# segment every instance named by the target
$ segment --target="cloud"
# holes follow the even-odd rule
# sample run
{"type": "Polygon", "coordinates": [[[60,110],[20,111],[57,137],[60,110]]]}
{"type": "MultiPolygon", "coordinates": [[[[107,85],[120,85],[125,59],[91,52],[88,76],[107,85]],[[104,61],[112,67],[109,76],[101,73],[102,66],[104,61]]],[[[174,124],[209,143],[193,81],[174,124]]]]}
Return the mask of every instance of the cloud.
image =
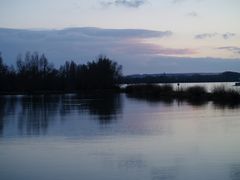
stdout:
{"type": "MultiPolygon", "coordinates": [[[[240,71],[240,61],[238,60],[211,58],[190,58],[185,56],[196,54],[197,53],[194,49],[182,48],[172,48],[144,42],[149,38],[167,38],[173,34],[169,31],[153,31],[138,29],[110,29],[88,28],[71,28],[60,30],[27,30],[5,29],[0,29],[0,50],[5,61],[9,64],[15,64],[16,56],[20,53],[24,53],[27,51],[36,51],[47,54],[46,55],[51,63],[52,62],[57,66],[64,63],[67,60],[74,60],[79,63],[84,63],[95,58],[98,54],[103,54],[108,56],[123,66],[124,74],[143,73],[180,72],[218,72],[226,70],[231,70],[240,71]]],[[[235,52],[239,52],[238,47],[220,47],[220,49],[231,50],[235,52]]]]}
{"type": "Polygon", "coordinates": [[[240,47],[232,46],[227,46],[223,47],[219,47],[216,49],[222,50],[226,50],[231,52],[235,54],[240,54],[240,47]]]}
{"type": "Polygon", "coordinates": [[[69,28],[61,30],[28,30],[6,29],[0,29],[0,50],[1,50],[5,61],[9,64],[14,64],[17,56],[20,53],[24,53],[27,51],[45,53],[49,60],[57,66],[64,63],[67,60],[74,60],[79,63],[85,63],[90,60],[94,59],[97,55],[102,54],[106,55],[115,60],[120,64],[124,66],[124,73],[145,72],[150,72],[152,68],[157,68],[153,65],[149,65],[149,70],[142,68],[146,65],[146,61],[150,60],[155,57],[166,56],[175,56],[190,55],[196,53],[194,50],[185,48],[171,48],[162,46],[157,44],[145,43],[145,39],[152,38],[158,39],[161,38],[167,38],[173,34],[169,31],[155,31],[139,29],[111,29],[89,28],[69,28]]]}
{"type": "Polygon", "coordinates": [[[188,1],[197,2],[198,3],[203,1],[205,0],[171,0],[172,3],[177,4],[175,3],[180,3],[188,1]]]}
{"type": "MultiPolygon", "coordinates": [[[[228,70],[240,71],[240,61],[238,60],[211,58],[193,58],[185,57],[198,53],[194,49],[182,48],[173,48],[162,45],[148,43],[144,40],[152,39],[167,38],[173,34],[169,31],[154,31],[138,29],[111,29],[89,28],[71,28],[60,30],[31,30],[1,29],[0,27],[0,52],[1,50],[5,62],[9,64],[14,64],[18,54],[28,51],[32,52],[36,51],[47,54],[46,55],[51,63],[52,62],[57,66],[64,63],[67,60],[74,60],[79,63],[85,63],[88,61],[93,59],[100,54],[103,54],[108,56],[123,66],[124,74],[143,73],[179,72],[214,72],[228,70]]],[[[231,49],[237,52],[237,47],[231,48],[222,47],[222,49],[231,49]]]]}
{"type": "Polygon", "coordinates": [[[157,31],[141,29],[106,29],[90,27],[86,27],[88,28],[68,28],[61,31],[60,30],[61,33],[66,35],[68,34],[70,35],[71,34],[75,36],[80,35],[86,37],[92,37],[97,38],[95,37],[104,38],[159,38],[171,36],[173,33],[170,31],[157,31]]]}
{"type": "Polygon", "coordinates": [[[159,38],[170,37],[173,33],[170,31],[157,31],[141,29],[106,29],[90,27],[84,28],[68,28],[61,30],[25,30],[3,29],[0,28],[0,42],[5,40],[15,42],[29,42],[38,40],[39,42],[45,41],[70,42],[68,41],[75,42],[80,42],[85,41],[85,43],[93,41],[104,41],[102,40],[111,41],[133,39],[159,38]]]}
{"type": "Polygon", "coordinates": [[[202,33],[204,34],[199,34],[195,35],[195,39],[203,39],[212,38],[216,36],[218,34],[216,33],[202,33]]]}
{"type": "Polygon", "coordinates": [[[42,31],[20,30],[8,30],[0,29],[0,49],[6,48],[8,52],[15,51],[11,53],[16,55],[21,52],[30,51],[42,51],[52,53],[52,52],[56,53],[63,57],[56,57],[53,59],[61,59],[67,55],[72,55],[77,56],[83,54],[87,56],[93,54],[102,54],[100,53],[109,54],[116,54],[120,55],[123,54],[162,55],[183,55],[196,53],[193,50],[189,49],[166,48],[155,44],[148,43],[144,43],[143,40],[150,38],[164,38],[168,37],[172,35],[172,31],[155,31],[140,29],[112,29],[90,28],[68,28],[61,30],[42,31]],[[8,48],[7,47],[6,44],[11,44],[8,48]]]}
{"type": "Polygon", "coordinates": [[[217,36],[221,36],[223,39],[227,40],[237,35],[234,33],[230,33],[228,32],[224,34],[214,33],[206,33],[194,35],[196,36],[193,38],[198,39],[203,39],[212,38],[217,36]]]}
{"type": "Polygon", "coordinates": [[[193,11],[186,14],[186,15],[190,17],[198,17],[198,13],[193,11]]]}
{"type": "Polygon", "coordinates": [[[114,0],[112,1],[105,1],[101,2],[101,4],[103,7],[116,6],[122,6],[132,8],[138,8],[143,5],[146,4],[147,1],[145,0],[114,0]]]}
{"type": "Polygon", "coordinates": [[[172,3],[180,3],[185,1],[187,0],[172,0],[172,3]]]}
{"type": "Polygon", "coordinates": [[[121,53],[133,54],[144,55],[171,55],[169,56],[178,55],[190,55],[198,53],[195,50],[186,48],[169,48],[154,44],[145,43],[139,42],[140,43],[133,42],[129,42],[124,45],[117,48],[118,52],[121,53]]]}
{"type": "Polygon", "coordinates": [[[230,32],[223,34],[222,37],[227,40],[228,39],[237,35],[234,33],[228,33],[230,32]]]}
{"type": "Polygon", "coordinates": [[[14,62],[18,53],[24,53],[27,51],[39,51],[47,54],[49,58],[53,60],[56,64],[60,64],[69,59],[77,59],[79,56],[89,60],[94,56],[99,54],[116,55],[121,56],[125,54],[130,56],[134,54],[139,54],[154,55],[158,54],[171,55],[193,53],[187,49],[173,49],[151,44],[144,43],[144,40],[151,38],[159,39],[160,38],[167,38],[172,35],[172,31],[155,31],[140,29],[105,29],[90,27],[85,28],[70,28],[59,30],[28,30],[6,29],[0,29],[0,49],[6,56],[10,64],[14,62]]]}
{"type": "Polygon", "coordinates": [[[179,57],[161,56],[157,56],[159,57],[154,57],[150,60],[145,63],[139,63],[138,67],[136,68],[135,66],[135,68],[137,72],[135,73],[160,73],[164,72],[169,73],[184,73],[188,72],[190,73],[194,73],[198,72],[201,73],[218,72],[216,73],[227,71],[235,71],[239,72],[240,70],[240,60],[238,59],[211,58],[209,57],[196,58],[184,57],[179,57]]]}

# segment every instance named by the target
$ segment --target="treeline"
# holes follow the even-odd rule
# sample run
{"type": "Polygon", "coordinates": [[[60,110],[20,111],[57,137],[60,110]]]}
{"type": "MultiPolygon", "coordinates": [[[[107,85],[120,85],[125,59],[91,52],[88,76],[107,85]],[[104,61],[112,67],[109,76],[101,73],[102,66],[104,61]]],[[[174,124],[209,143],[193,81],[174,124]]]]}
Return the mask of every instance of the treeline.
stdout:
{"type": "Polygon", "coordinates": [[[116,88],[122,75],[122,67],[115,62],[104,56],[100,56],[97,60],[90,62],[86,64],[78,64],[73,61],[66,61],[64,65],[62,65],[58,68],[54,67],[53,63],[50,63],[44,54],[40,54],[36,52],[33,53],[27,52],[24,57],[20,55],[17,58],[15,67],[14,65],[9,66],[5,64],[0,53],[0,92],[30,92],[28,93],[36,92],[59,91],[67,91],[67,92],[83,90],[102,89],[112,89],[116,88]]]}
{"type": "Polygon", "coordinates": [[[222,72],[224,73],[212,74],[203,74],[199,73],[189,74],[166,74],[146,75],[135,75],[125,76],[122,81],[123,83],[128,84],[148,83],[191,83],[210,82],[232,82],[239,81],[240,79],[240,73],[234,72],[222,72]]]}

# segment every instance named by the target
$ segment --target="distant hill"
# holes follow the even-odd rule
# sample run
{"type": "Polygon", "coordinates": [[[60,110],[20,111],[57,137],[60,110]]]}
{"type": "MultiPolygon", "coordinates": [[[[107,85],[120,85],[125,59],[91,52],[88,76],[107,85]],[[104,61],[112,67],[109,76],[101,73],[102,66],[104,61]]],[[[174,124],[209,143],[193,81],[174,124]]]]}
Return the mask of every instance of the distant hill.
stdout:
{"type": "Polygon", "coordinates": [[[227,72],[219,73],[177,73],[165,74],[167,73],[159,74],[140,74],[130,75],[123,77],[122,82],[123,83],[127,84],[142,83],[174,83],[193,82],[233,82],[240,81],[240,73],[236,72],[226,71],[227,72]]]}

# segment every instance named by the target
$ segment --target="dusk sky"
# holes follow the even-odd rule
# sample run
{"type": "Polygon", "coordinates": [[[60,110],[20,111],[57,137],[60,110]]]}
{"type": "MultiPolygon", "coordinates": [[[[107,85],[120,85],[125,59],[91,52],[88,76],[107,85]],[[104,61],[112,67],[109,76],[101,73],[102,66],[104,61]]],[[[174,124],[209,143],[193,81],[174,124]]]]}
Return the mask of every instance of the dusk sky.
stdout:
{"type": "Polygon", "coordinates": [[[17,54],[29,51],[37,51],[45,53],[51,62],[57,65],[62,63],[66,60],[74,60],[82,63],[91,60],[100,54],[106,55],[124,66],[124,74],[142,73],[205,72],[240,71],[240,0],[40,0],[0,0],[0,50],[5,61],[10,64],[14,64],[17,54]]]}

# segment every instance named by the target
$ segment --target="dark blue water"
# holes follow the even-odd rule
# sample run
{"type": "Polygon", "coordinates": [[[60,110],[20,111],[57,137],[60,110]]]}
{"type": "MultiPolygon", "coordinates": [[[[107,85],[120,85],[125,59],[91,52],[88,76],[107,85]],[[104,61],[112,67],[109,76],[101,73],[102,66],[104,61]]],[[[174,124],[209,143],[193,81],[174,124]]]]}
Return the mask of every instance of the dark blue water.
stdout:
{"type": "Polygon", "coordinates": [[[240,180],[240,108],[236,106],[217,105],[210,102],[199,104],[173,101],[157,102],[130,98],[125,95],[107,94],[87,94],[81,95],[30,96],[5,96],[0,98],[0,180],[7,180],[56,180],[96,180],[168,180],[172,179],[181,180],[240,180]]]}

